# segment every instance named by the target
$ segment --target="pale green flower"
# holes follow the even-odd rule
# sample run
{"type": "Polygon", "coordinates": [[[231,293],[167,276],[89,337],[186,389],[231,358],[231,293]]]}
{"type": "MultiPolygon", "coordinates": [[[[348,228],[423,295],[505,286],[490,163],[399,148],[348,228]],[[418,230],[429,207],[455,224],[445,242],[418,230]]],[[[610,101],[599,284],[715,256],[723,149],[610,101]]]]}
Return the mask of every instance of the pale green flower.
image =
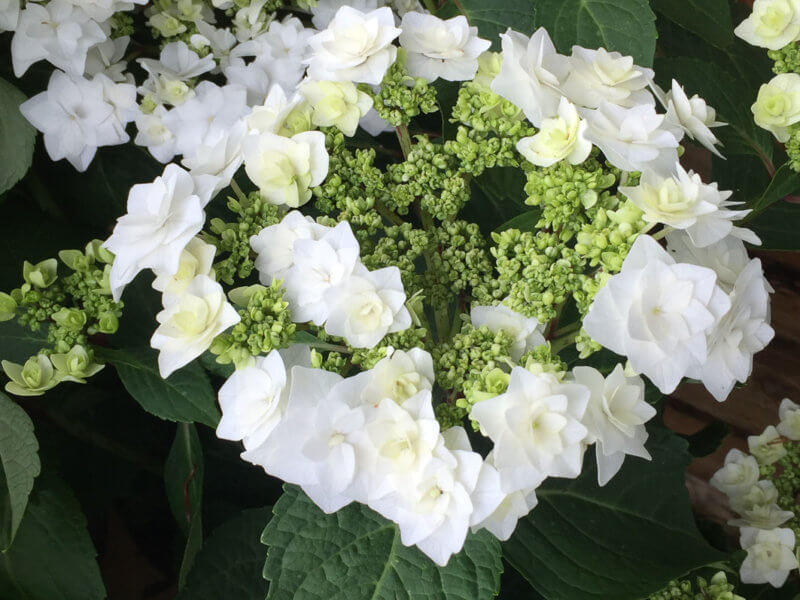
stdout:
{"type": "Polygon", "coordinates": [[[104,365],[95,363],[86,348],[80,345],[76,345],[69,352],[61,354],[52,354],[49,358],[63,381],[70,381],[80,383],[85,383],[86,378],[90,377],[104,368],[104,365]]]}
{"type": "Polygon", "coordinates": [[[11,381],[6,384],[5,389],[9,393],[20,396],[38,396],[57,385],[61,380],[60,376],[54,369],[50,359],[47,355],[39,354],[28,359],[23,366],[9,361],[2,361],[2,368],[11,381]]]}
{"type": "Polygon", "coordinates": [[[796,0],[756,0],[751,15],[740,24],[734,31],[737,36],[754,46],[777,50],[800,38],[800,3],[796,0]]]}
{"type": "Polygon", "coordinates": [[[335,126],[348,136],[354,135],[360,119],[372,108],[373,100],[368,94],[359,90],[352,82],[346,81],[341,82],[329,81],[309,81],[301,86],[300,91],[312,109],[311,119],[314,126],[327,127],[335,126]]]}
{"type": "Polygon", "coordinates": [[[17,307],[17,302],[12,296],[4,292],[0,292],[0,322],[7,321],[13,319],[15,315],[17,307]]]}
{"type": "Polygon", "coordinates": [[[779,460],[788,453],[782,442],[782,437],[775,427],[770,425],[765,429],[761,435],[755,436],[748,436],[747,440],[750,453],[756,458],[759,464],[764,465],[771,464],[779,460]]]}
{"type": "Polygon", "coordinates": [[[67,308],[65,307],[56,312],[52,315],[52,319],[59,325],[70,330],[77,331],[83,328],[87,321],[87,316],[82,310],[67,308]]]}
{"type": "Polygon", "coordinates": [[[57,259],[51,258],[40,262],[34,265],[27,261],[23,262],[23,277],[26,283],[38,288],[47,288],[57,279],[57,259]]]}
{"type": "Polygon", "coordinates": [[[784,143],[789,139],[788,127],[800,121],[800,75],[793,73],[784,73],[776,76],[769,82],[761,86],[756,101],[751,108],[756,124],[761,127],[773,133],[777,140],[784,143]]]}

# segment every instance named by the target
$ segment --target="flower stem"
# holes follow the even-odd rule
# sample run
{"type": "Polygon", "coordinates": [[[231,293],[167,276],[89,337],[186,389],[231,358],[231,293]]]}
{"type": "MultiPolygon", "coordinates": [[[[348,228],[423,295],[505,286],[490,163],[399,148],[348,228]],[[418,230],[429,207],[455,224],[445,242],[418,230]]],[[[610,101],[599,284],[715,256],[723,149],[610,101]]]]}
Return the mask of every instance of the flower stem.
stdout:
{"type": "Polygon", "coordinates": [[[396,131],[404,157],[407,158],[411,151],[412,147],[412,141],[408,129],[407,125],[400,125],[396,127],[396,131]]]}

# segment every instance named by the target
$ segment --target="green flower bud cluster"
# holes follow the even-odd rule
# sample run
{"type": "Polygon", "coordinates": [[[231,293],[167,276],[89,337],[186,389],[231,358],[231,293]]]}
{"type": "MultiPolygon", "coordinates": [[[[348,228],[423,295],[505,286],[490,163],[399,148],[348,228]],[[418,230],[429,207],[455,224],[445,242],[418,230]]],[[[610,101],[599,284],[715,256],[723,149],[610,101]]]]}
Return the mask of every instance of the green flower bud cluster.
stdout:
{"type": "Polygon", "coordinates": [[[375,270],[388,266],[397,266],[400,270],[404,288],[409,298],[416,290],[423,289],[422,276],[417,272],[416,265],[430,245],[430,235],[422,229],[415,229],[411,223],[405,222],[400,225],[384,227],[382,235],[375,244],[371,252],[366,255],[362,250],[362,262],[369,270],[375,270]]]}
{"type": "Polygon", "coordinates": [[[446,222],[429,230],[431,238],[431,250],[426,254],[427,268],[422,277],[424,293],[427,301],[434,307],[446,307],[458,295],[480,287],[487,289],[492,286],[494,278],[492,271],[492,263],[485,238],[481,234],[477,224],[461,220],[446,222]]]}
{"type": "Polygon", "coordinates": [[[714,574],[708,582],[703,577],[697,577],[694,586],[690,580],[675,580],[670,582],[666,588],[650,596],[647,600],[746,600],[734,592],[734,586],[728,582],[726,574],[721,571],[714,574]]]}
{"type": "Polygon", "coordinates": [[[623,262],[636,238],[647,226],[642,217],[642,212],[632,203],[626,200],[614,210],[602,208],[598,209],[591,223],[584,224],[577,235],[575,248],[576,252],[587,259],[590,266],[599,266],[608,272],[615,273],[619,271],[623,262]]]}
{"type": "Polygon", "coordinates": [[[520,357],[518,364],[534,374],[539,374],[548,373],[555,376],[559,380],[563,379],[569,369],[567,364],[560,359],[557,354],[553,354],[549,343],[545,343],[531,350],[520,357]]]}
{"type": "Polygon", "coordinates": [[[135,31],[133,17],[129,14],[125,12],[116,12],[109,21],[111,32],[110,38],[114,39],[125,36],[129,36],[133,35],[135,31]]]}
{"type": "Polygon", "coordinates": [[[418,199],[422,208],[435,218],[442,220],[453,219],[470,198],[470,189],[457,158],[446,152],[441,144],[433,144],[427,136],[417,136],[406,161],[388,166],[386,176],[389,187],[389,196],[386,200],[387,206],[399,214],[406,214],[410,205],[418,199]]]}
{"type": "Polygon", "coordinates": [[[352,353],[351,360],[353,364],[358,365],[361,369],[366,370],[373,368],[379,361],[387,356],[387,351],[391,348],[397,350],[409,350],[416,347],[425,348],[429,337],[427,328],[421,327],[411,327],[406,330],[389,334],[377,345],[373,348],[353,348],[352,353]]]}
{"type": "Polygon", "coordinates": [[[479,374],[490,371],[497,367],[513,365],[510,355],[514,339],[505,331],[492,332],[485,326],[476,329],[471,323],[465,323],[460,331],[449,342],[438,344],[432,351],[436,381],[444,389],[453,390],[460,394],[464,392],[466,383],[479,374]]]}
{"type": "Polygon", "coordinates": [[[387,71],[382,81],[378,93],[374,92],[370,86],[362,85],[358,87],[373,98],[374,107],[380,116],[390,124],[396,127],[409,124],[410,120],[421,113],[432,113],[438,110],[436,91],[424,78],[414,78],[408,72],[405,66],[405,52],[404,48],[399,48],[397,59],[387,71]]]}
{"type": "MultiPolygon", "coordinates": [[[[475,403],[491,398],[503,393],[507,390],[510,377],[507,371],[495,366],[485,366],[482,370],[476,373],[471,373],[464,384],[463,390],[464,396],[456,399],[455,405],[468,415],[475,403]]],[[[479,431],[479,424],[471,419],[471,425],[475,431],[479,431]]]]}
{"type": "Polygon", "coordinates": [[[789,138],[785,145],[785,149],[788,156],[788,162],[791,168],[796,172],[800,172],[800,123],[796,123],[788,127],[789,138]]]}
{"type": "Polygon", "coordinates": [[[245,279],[252,273],[255,265],[251,257],[250,238],[258,233],[265,227],[278,223],[282,217],[280,209],[262,198],[258,192],[252,192],[245,198],[238,200],[229,197],[227,205],[229,210],[238,216],[235,222],[226,222],[218,218],[211,219],[210,232],[204,234],[205,241],[215,245],[219,254],[229,253],[227,257],[213,265],[218,279],[232,285],[234,278],[245,279]]]}
{"type": "Polygon", "coordinates": [[[232,362],[238,367],[247,363],[251,357],[267,354],[274,349],[288,347],[292,343],[296,328],[292,320],[288,305],[283,296],[284,292],[281,281],[275,279],[269,287],[258,285],[236,288],[229,293],[229,297],[236,307],[241,319],[230,332],[221,334],[214,339],[210,351],[217,356],[216,361],[221,364],[228,364],[232,362]]]}
{"type": "Polygon", "coordinates": [[[542,212],[537,227],[559,231],[561,239],[566,241],[572,239],[582,226],[592,221],[595,214],[600,207],[608,206],[609,188],[616,184],[619,176],[618,169],[599,163],[596,149],[594,155],[578,166],[563,160],[550,167],[541,168],[530,165],[526,168],[527,182],[525,186],[526,204],[540,207],[542,212]]]}
{"type": "Polygon", "coordinates": [[[330,351],[326,353],[320,352],[313,348],[311,352],[312,356],[311,363],[313,367],[344,375],[349,365],[347,357],[341,353],[336,351],[330,351]]]}
{"type": "Polygon", "coordinates": [[[456,426],[462,426],[468,412],[464,408],[448,402],[441,402],[434,407],[434,413],[436,418],[439,423],[441,431],[445,431],[450,428],[456,426]]]}
{"type": "Polygon", "coordinates": [[[506,303],[512,309],[528,317],[536,317],[542,324],[556,316],[558,307],[581,285],[581,278],[585,265],[584,259],[571,248],[565,245],[556,234],[539,231],[535,233],[511,229],[498,233],[492,233],[496,246],[490,249],[494,257],[499,278],[509,283],[509,297],[506,303]]]}
{"type": "Polygon", "coordinates": [[[800,442],[782,438],[786,454],[776,462],[766,465],[760,465],[760,473],[762,478],[770,479],[778,491],[778,497],[777,504],[781,509],[793,512],[795,516],[780,527],[791,528],[800,539],[800,504],[797,499],[800,492],[800,442]]]}
{"type": "Polygon", "coordinates": [[[312,190],[315,198],[315,205],[323,214],[334,216],[337,222],[347,220],[360,240],[366,236],[375,235],[382,223],[381,217],[375,208],[376,202],[384,202],[388,196],[383,173],[374,164],[376,154],[374,149],[358,149],[353,152],[346,148],[344,135],[336,129],[330,129],[326,136],[326,143],[329,153],[329,168],[328,175],[323,183],[312,190]],[[359,230],[364,230],[365,234],[359,235],[359,230]]]}
{"type": "Polygon", "coordinates": [[[796,42],[792,42],[778,50],[769,50],[767,53],[768,57],[775,63],[772,68],[774,73],[778,74],[787,73],[800,73],[800,45],[796,42]]]}

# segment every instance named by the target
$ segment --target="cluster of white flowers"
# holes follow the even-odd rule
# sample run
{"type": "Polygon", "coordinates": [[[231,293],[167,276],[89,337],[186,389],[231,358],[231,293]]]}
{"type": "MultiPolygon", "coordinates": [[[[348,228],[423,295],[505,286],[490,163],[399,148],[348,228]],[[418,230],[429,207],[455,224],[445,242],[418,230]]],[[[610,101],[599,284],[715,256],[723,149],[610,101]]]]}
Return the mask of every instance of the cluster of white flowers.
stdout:
{"type": "MultiPolygon", "coordinates": [[[[549,477],[578,477],[588,445],[595,444],[598,483],[603,486],[620,470],[626,454],[648,459],[646,423],[656,412],[645,400],[643,374],[668,393],[685,377],[700,379],[719,401],[750,374],[753,355],[769,341],[769,290],[758,259],[749,260],[743,242],[759,243],[754,234],[733,224],[749,211],[737,210],[729,195],[678,164],[678,145],[686,135],[716,153],[715,111],[674,82],[668,93],[654,85],[653,72],[620,53],[574,47],[570,56],[558,54],[545,29],[529,37],[510,30],[502,35],[501,65],[490,89],[519,107],[538,132],[519,141],[518,152],[536,166],[584,162],[596,146],[619,170],[643,172],[639,182],[619,189],[643,214],[650,228],[662,224],[668,250],[647,234],[639,236],[618,273],[598,292],[582,326],[594,340],[629,359],[606,376],[588,366],[554,374],[506,364],[507,390],[473,403],[469,416],[494,446],[485,459],[471,449],[465,430],[457,426],[442,432],[433,412],[434,371],[431,355],[420,349],[391,351],[371,369],[346,378],[312,366],[311,350],[297,345],[242,363],[221,389],[219,437],[243,441],[245,459],[302,488],[324,510],[331,512],[353,501],[364,503],[399,525],[403,544],[415,545],[440,565],[461,548],[468,530],[485,528],[504,540],[536,503],[536,489],[549,477]]],[[[314,30],[292,15],[280,21],[265,17],[264,0],[241,7],[228,0],[213,1],[214,9],[233,11],[233,28],[215,28],[214,11],[204,2],[180,2],[182,13],[148,7],[149,25],[166,36],[178,35],[189,14],[199,33],[163,46],[159,59],[138,59],[148,77],[137,87],[121,62],[128,40],[110,40],[102,21],[133,3],[51,1],[45,4],[28,3],[17,19],[0,12],[0,24],[14,23],[14,68],[21,72],[35,60],[46,59],[58,67],[47,90],[23,105],[23,113],[43,132],[50,155],[85,170],[98,147],[127,140],[125,124],[136,121],[136,141],[165,164],[180,156],[183,167],[168,163],[160,177],[130,189],[127,210],[104,245],[116,255],[109,282],[115,300],[141,270],[151,269],[164,303],[150,344],[159,351],[159,369],[165,378],[209,349],[214,338],[241,320],[214,275],[215,248],[198,237],[206,221],[205,206],[242,169],[265,201],[280,207],[282,219],[249,239],[261,283],[282,282],[293,322],[313,324],[355,348],[375,348],[387,334],[407,330],[413,322],[398,267],[367,270],[349,223],[326,227],[298,211],[328,175],[329,157],[321,127],[334,127],[351,137],[360,125],[373,133],[385,130],[363,86],[378,86],[397,59],[417,78],[457,81],[472,80],[489,45],[463,17],[443,20],[421,11],[378,6],[378,0],[345,3],[321,0],[312,9],[314,30]],[[200,77],[218,76],[221,85],[200,77]]],[[[472,306],[471,325],[512,335],[512,360],[544,343],[543,325],[501,306],[472,306]]]]}
{"type": "Polygon", "coordinates": [[[778,505],[779,491],[770,479],[761,479],[760,466],[772,465],[788,454],[784,442],[794,443],[800,441],[800,406],[785,398],[779,406],[779,426],[768,426],[761,435],[748,437],[749,455],[735,448],[726,455],[724,466],[711,478],[711,484],[727,496],[731,508],[740,516],[728,523],[741,529],[740,544],[747,554],[741,566],[740,575],[742,582],[755,584],[768,583],[775,587],[781,587],[792,570],[800,568],[795,551],[796,538],[794,530],[783,526],[796,516],[792,511],[784,510],[778,505]]]}
{"type": "Polygon", "coordinates": [[[257,254],[256,264],[261,282],[268,285],[274,280],[283,281],[293,321],[323,326],[328,334],[344,338],[352,347],[371,348],[377,345],[387,334],[407,329],[413,321],[405,305],[406,297],[398,267],[388,267],[370,272],[361,262],[359,256],[359,244],[346,221],[332,228],[323,226],[293,210],[280,223],[265,228],[251,239],[251,246],[257,254]]]}

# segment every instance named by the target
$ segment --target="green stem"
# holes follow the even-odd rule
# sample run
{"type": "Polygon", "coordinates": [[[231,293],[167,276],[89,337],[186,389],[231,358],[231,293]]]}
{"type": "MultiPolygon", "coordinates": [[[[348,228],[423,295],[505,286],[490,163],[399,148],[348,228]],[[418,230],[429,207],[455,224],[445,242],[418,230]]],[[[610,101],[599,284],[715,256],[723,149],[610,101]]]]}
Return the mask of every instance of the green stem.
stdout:
{"type": "Polygon", "coordinates": [[[557,337],[550,342],[551,346],[551,353],[554,355],[561,351],[563,349],[573,344],[579,332],[580,328],[579,326],[576,330],[565,335],[560,337],[557,337]]]}
{"type": "Polygon", "coordinates": [[[395,225],[402,225],[404,221],[400,217],[379,201],[375,201],[374,207],[380,215],[390,222],[395,225]]]}
{"type": "Polygon", "coordinates": [[[235,180],[232,179],[230,185],[240,202],[247,203],[247,197],[242,190],[235,180]]]}
{"type": "Polygon", "coordinates": [[[411,151],[412,147],[412,141],[408,129],[407,125],[400,125],[396,127],[396,131],[404,157],[407,159],[411,151]]]}
{"type": "Polygon", "coordinates": [[[674,231],[674,227],[666,226],[665,227],[651,236],[653,239],[658,240],[663,239],[667,235],[673,231],[674,231]]]}

